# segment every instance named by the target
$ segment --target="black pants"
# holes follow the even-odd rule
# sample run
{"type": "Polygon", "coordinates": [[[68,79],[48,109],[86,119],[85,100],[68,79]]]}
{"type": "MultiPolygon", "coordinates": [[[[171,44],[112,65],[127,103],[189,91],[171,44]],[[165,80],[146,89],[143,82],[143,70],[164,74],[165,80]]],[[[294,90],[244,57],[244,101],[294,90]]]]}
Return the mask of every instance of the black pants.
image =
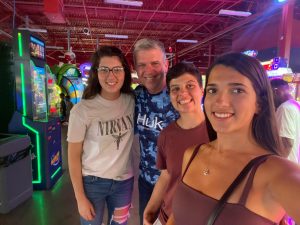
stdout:
{"type": "Polygon", "coordinates": [[[151,184],[144,180],[143,178],[139,177],[138,181],[139,195],[139,211],[140,221],[140,225],[143,225],[143,214],[148,202],[149,201],[154,188],[154,185],[151,184]]]}

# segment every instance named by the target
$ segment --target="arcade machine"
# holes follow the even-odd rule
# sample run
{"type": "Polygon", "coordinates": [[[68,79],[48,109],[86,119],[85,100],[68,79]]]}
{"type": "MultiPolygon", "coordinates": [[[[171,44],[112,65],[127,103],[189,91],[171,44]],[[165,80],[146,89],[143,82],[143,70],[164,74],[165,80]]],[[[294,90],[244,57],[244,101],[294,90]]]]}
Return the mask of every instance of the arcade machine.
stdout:
{"type": "Polygon", "coordinates": [[[82,80],[84,87],[84,89],[87,85],[87,81],[89,77],[89,72],[91,68],[92,64],[90,62],[86,62],[86,63],[81,64],[79,68],[80,68],[80,71],[82,76],[82,80]]]}
{"type": "Polygon", "coordinates": [[[58,83],[62,89],[66,94],[70,96],[70,99],[73,104],[77,104],[81,99],[84,90],[84,86],[81,79],[81,74],[77,67],[76,67],[72,64],[63,64],[57,73],[57,77],[58,83]]]}
{"type": "Polygon", "coordinates": [[[45,65],[47,78],[47,84],[48,108],[49,116],[52,117],[59,117],[60,109],[60,99],[61,101],[59,94],[61,93],[61,89],[60,88],[57,84],[57,80],[55,75],[52,72],[49,66],[47,65],[45,65]]]}
{"type": "Polygon", "coordinates": [[[43,41],[26,30],[15,30],[13,39],[14,49],[14,53],[16,88],[16,110],[9,124],[9,133],[27,134],[30,136],[33,147],[31,151],[32,167],[32,178],[33,188],[37,190],[46,189],[50,189],[62,175],[61,137],[61,125],[58,117],[49,117],[47,106],[47,93],[46,80],[45,57],[45,44],[43,41]]]}
{"type": "Polygon", "coordinates": [[[296,73],[295,75],[290,67],[288,67],[286,59],[278,57],[276,57],[272,59],[271,60],[262,62],[262,64],[264,67],[266,71],[269,78],[272,79],[280,78],[288,82],[291,90],[291,94],[293,98],[299,101],[299,94],[300,80],[296,73]]]}

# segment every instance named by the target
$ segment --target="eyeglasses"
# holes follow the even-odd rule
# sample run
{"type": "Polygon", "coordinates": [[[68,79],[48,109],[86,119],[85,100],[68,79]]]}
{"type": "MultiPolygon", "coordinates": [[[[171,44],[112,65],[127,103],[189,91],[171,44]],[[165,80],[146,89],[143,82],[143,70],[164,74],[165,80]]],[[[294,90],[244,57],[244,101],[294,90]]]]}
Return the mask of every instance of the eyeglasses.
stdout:
{"type": "Polygon", "coordinates": [[[115,76],[119,76],[120,75],[124,72],[124,68],[122,66],[118,66],[111,68],[111,69],[105,66],[100,66],[102,67],[98,67],[97,70],[99,74],[105,76],[109,75],[109,72],[112,72],[115,76]]]}

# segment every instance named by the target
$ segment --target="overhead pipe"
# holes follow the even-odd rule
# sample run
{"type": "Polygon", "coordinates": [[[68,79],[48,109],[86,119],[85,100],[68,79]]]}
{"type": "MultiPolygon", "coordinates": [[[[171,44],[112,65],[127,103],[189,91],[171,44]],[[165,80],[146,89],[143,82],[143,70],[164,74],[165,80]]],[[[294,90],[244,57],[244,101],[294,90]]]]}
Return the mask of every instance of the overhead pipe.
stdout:
{"type": "Polygon", "coordinates": [[[70,29],[68,29],[67,32],[67,51],[70,52],[70,29]]]}
{"type": "Polygon", "coordinates": [[[89,30],[90,34],[90,38],[92,39],[92,33],[90,23],[87,12],[86,7],[85,0],[83,0],[83,5],[86,18],[89,30]]]}
{"type": "Polygon", "coordinates": [[[15,0],[13,2],[13,31],[15,28],[15,21],[16,11],[15,0]]]}

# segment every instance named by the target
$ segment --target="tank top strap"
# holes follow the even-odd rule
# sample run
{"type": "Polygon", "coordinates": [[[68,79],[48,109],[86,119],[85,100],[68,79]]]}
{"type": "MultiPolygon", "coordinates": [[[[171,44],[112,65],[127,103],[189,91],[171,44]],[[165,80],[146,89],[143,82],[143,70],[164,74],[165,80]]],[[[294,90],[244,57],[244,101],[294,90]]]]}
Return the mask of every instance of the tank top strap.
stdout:
{"type": "Polygon", "coordinates": [[[197,154],[200,148],[200,146],[203,144],[200,144],[196,146],[190,159],[189,160],[187,165],[182,176],[182,180],[183,179],[191,163],[197,154]]]}
{"type": "Polygon", "coordinates": [[[270,155],[274,155],[272,154],[267,154],[269,155],[264,155],[266,156],[260,159],[262,160],[257,161],[257,163],[251,168],[250,173],[248,177],[245,185],[243,191],[239,200],[239,204],[243,205],[245,206],[247,199],[253,183],[254,176],[256,172],[258,167],[264,162],[265,162],[270,155]]]}

